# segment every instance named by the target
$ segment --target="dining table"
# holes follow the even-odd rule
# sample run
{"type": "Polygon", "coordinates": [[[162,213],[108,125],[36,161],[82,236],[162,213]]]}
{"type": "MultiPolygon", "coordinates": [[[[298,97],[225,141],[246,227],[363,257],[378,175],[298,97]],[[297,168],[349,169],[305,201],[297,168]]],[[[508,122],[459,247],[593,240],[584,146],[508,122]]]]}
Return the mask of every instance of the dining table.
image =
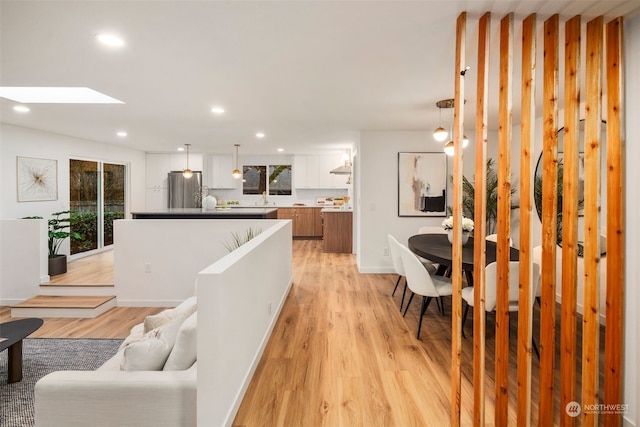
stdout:
{"type": "MultiPolygon", "coordinates": [[[[428,234],[420,234],[411,236],[408,240],[408,246],[410,250],[419,256],[439,264],[438,270],[436,274],[443,274],[450,269],[452,262],[452,244],[449,242],[448,235],[444,233],[430,233],[428,234]]],[[[474,237],[469,237],[467,243],[462,246],[462,268],[467,279],[467,283],[471,286],[473,285],[474,249],[474,237]]],[[[496,261],[497,244],[493,241],[485,240],[486,248],[486,265],[496,261]]],[[[510,260],[515,261],[519,259],[519,250],[510,246],[510,260]]]]}

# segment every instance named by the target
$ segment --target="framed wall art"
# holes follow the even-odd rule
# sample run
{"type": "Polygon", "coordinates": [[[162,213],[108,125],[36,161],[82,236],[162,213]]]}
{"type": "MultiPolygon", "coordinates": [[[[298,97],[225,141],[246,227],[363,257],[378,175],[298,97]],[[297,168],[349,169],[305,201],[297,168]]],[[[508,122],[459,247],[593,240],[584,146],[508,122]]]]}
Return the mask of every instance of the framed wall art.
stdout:
{"type": "Polygon", "coordinates": [[[412,217],[427,216],[442,217],[446,216],[447,166],[446,153],[428,152],[398,152],[398,216],[405,216],[412,217]]]}
{"type": "Polygon", "coordinates": [[[43,201],[50,201],[58,199],[57,181],[57,160],[22,157],[17,156],[17,196],[18,202],[43,201]]]}

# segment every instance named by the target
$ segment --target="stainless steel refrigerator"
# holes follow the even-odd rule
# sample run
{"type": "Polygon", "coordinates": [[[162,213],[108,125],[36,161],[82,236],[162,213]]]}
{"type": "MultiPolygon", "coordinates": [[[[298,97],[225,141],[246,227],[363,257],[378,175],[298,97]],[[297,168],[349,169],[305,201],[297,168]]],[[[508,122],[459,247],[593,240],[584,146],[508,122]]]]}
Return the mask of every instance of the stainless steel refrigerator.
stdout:
{"type": "Polygon", "coordinates": [[[200,208],[201,206],[202,176],[202,172],[194,171],[192,177],[185,178],[182,171],[168,172],[168,208],[200,208]]]}

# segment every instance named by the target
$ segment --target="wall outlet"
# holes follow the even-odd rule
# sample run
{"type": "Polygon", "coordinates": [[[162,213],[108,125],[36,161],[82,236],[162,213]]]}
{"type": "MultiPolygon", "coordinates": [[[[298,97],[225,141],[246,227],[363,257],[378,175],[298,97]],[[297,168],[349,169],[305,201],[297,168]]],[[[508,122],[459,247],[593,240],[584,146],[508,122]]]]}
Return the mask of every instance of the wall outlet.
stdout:
{"type": "Polygon", "coordinates": [[[270,300],[267,304],[267,311],[268,315],[271,315],[272,313],[272,305],[270,300]]]}
{"type": "Polygon", "coordinates": [[[151,263],[145,263],[145,265],[144,269],[145,273],[151,273],[151,263]]]}
{"type": "Polygon", "coordinates": [[[388,247],[384,247],[383,250],[383,256],[389,256],[389,249],[388,247]]]}

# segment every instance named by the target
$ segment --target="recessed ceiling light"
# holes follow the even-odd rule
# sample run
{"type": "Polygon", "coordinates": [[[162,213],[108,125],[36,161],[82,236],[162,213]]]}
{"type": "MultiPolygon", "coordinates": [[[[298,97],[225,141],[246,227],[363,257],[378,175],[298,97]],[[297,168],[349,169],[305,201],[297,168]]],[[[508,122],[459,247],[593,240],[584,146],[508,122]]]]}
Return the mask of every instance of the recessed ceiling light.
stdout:
{"type": "Polygon", "coordinates": [[[31,111],[29,107],[22,105],[17,105],[13,107],[13,110],[19,113],[27,113],[31,111]]]}
{"type": "Polygon", "coordinates": [[[120,47],[124,46],[124,40],[121,38],[115,35],[111,34],[97,34],[96,39],[101,43],[107,46],[114,47],[120,47]]]}
{"type": "Polygon", "coordinates": [[[185,150],[184,147],[179,147],[178,146],[177,151],[184,151],[185,150]]]}
{"type": "Polygon", "coordinates": [[[266,135],[262,132],[258,132],[257,134],[256,132],[256,137],[259,138],[264,138],[265,136],[266,135]]]}
{"type": "Polygon", "coordinates": [[[284,152],[284,148],[278,148],[277,151],[280,152],[284,152]]]}
{"type": "Polygon", "coordinates": [[[211,109],[211,112],[218,115],[223,114],[225,113],[225,109],[221,107],[217,106],[216,106],[211,109]]]}
{"type": "Polygon", "coordinates": [[[53,104],[64,103],[91,104],[122,104],[123,102],[86,87],[0,87],[0,97],[10,99],[22,103],[49,103],[53,104]]]}
{"type": "Polygon", "coordinates": [[[117,134],[118,137],[125,137],[129,134],[125,131],[118,131],[117,134]]]}

